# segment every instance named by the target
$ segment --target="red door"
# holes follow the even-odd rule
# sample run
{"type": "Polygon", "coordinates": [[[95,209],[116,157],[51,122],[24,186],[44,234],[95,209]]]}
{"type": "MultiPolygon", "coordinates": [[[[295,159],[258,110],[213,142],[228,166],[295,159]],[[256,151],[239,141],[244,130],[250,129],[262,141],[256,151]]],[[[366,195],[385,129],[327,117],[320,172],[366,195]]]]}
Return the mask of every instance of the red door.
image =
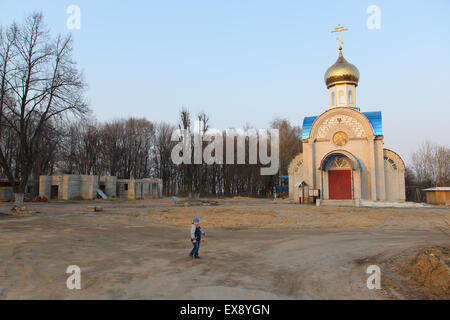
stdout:
{"type": "Polygon", "coordinates": [[[351,180],[351,170],[328,170],[329,192],[329,199],[352,199],[351,180]]]}

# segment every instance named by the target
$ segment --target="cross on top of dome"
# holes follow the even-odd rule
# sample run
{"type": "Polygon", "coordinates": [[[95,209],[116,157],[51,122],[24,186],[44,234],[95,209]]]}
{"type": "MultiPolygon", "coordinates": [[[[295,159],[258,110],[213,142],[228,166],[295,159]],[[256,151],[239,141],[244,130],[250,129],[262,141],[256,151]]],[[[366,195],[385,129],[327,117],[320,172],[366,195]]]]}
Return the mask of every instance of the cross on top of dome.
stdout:
{"type": "Polygon", "coordinates": [[[331,31],[331,33],[336,33],[337,31],[338,35],[337,39],[340,45],[340,49],[341,49],[341,45],[345,43],[342,41],[340,33],[346,31],[350,30],[347,28],[345,28],[339,24],[338,23],[338,27],[335,27],[334,30],[331,31]]]}

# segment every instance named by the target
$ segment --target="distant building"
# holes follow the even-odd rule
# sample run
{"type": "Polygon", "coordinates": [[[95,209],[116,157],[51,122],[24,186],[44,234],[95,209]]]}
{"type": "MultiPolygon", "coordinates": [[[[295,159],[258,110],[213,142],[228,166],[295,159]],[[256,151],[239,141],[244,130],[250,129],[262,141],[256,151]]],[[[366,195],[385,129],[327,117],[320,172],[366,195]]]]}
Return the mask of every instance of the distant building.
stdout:
{"type": "Polygon", "coordinates": [[[103,193],[109,198],[142,199],[146,196],[156,198],[162,197],[162,179],[118,179],[114,176],[73,175],[56,175],[54,176],[40,176],[39,183],[39,196],[49,199],[68,200],[74,200],[81,199],[88,200],[95,199],[103,193]]]}
{"type": "Polygon", "coordinates": [[[437,187],[433,188],[430,188],[422,190],[426,192],[426,201],[428,204],[443,205],[447,204],[447,201],[450,201],[450,187],[437,187]]]}
{"type": "Polygon", "coordinates": [[[154,198],[158,198],[162,197],[162,179],[142,179],[138,180],[126,179],[118,179],[117,182],[117,194],[119,198],[136,199],[140,199],[146,196],[150,196],[154,198]]]}

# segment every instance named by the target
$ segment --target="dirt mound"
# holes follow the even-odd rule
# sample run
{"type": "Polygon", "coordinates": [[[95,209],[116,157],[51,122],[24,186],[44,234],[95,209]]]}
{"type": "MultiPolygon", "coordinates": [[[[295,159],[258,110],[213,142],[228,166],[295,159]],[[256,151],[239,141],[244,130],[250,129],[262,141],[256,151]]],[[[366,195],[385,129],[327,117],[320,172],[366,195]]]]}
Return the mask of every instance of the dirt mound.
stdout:
{"type": "Polygon", "coordinates": [[[403,263],[399,265],[399,271],[408,276],[412,286],[421,288],[421,290],[425,295],[435,299],[450,299],[450,259],[449,248],[439,247],[428,247],[420,250],[418,254],[408,263],[403,263]]]}

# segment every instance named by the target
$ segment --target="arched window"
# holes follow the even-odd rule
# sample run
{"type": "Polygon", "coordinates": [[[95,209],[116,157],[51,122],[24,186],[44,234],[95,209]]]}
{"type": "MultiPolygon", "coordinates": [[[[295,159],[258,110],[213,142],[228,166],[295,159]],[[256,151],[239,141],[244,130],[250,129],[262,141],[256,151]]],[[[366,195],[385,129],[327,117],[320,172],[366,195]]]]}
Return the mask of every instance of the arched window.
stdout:
{"type": "Polygon", "coordinates": [[[336,103],[335,92],[332,92],[331,97],[331,104],[333,107],[336,103]]]}
{"type": "Polygon", "coordinates": [[[348,102],[349,104],[353,104],[353,99],[352,90],[349,90],[348,93],[348,102]]]}
{"type": "Polygon", "coordinates": [[[339,104],[343,104],[345,103],[344,98],[344,92],[343,90],[339,90],[339,104]]]}
{"type": "Polygon", "coordinates": [[[387,157],[384,157],[385,162],[392,167],[392,169],[396,170],[397,168],[397,167],[394,161],[391,159],[387,157]]]}
{"type": "Polygon", "coordinates": [[[338,169],[351,168],[351,163],[349,159],[345,157],[336,157],[336,159],[332,162],[331,163],[329,167],[331,169],[338,169]]]}

